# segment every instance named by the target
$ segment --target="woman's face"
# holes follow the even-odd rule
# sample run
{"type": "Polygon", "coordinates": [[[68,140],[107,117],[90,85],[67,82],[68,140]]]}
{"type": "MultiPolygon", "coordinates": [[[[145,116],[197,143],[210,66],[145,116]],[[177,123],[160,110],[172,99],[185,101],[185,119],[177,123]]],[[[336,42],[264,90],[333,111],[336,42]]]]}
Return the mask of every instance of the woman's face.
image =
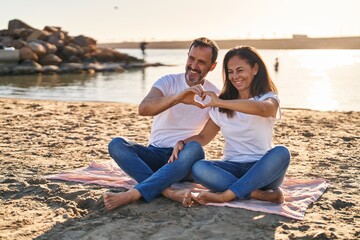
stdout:
{"type": "Polygon", "coordinates": [[[235,88],[239,91],[240,95],[244,96],[244,93],[247,97],[250,93],[250,85],[254,78],[254,75],[256,75],[258,70],[258,65],[256,64],[252,68],[248,63],[246,60],[242,59],[238,56],[233,56],[235,57],[230,58],[227,65],[228,69],[228,77],[235,88]]]}

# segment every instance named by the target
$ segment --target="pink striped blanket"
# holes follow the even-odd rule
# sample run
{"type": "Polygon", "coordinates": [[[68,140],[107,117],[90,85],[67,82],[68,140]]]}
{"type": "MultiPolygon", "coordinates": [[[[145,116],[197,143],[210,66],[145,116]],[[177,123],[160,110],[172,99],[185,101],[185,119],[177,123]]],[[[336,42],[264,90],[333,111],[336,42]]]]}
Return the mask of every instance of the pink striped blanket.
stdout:
{"type": "MultiPolygon", "coordinates": [[[[210,203],[207,205],[218,206],[224,206],[236,208],[241,208],[254,211],[259,211],[272,214],[275,214],[298,220],[303,220],[306,211],[309,205],[317,200],[324,192],[329,185],[329,183],[322,179],[305,179],[301,180],[285,178],[285,179],[281,187],[285,196],[285,204],[276,204],[268,202],[251,199],[249,200],[236,200],[224,203],[210,203]]],[[[60,180],[82,182],[88,184],[97,184],[105,186],[120,187],[129,189],[138,183],[132,179],[117,166],[115,162],[111,161],[103,162],[98,162],[94,161],[87,167],[72,170],[64,171],[58,174],[48,175],[44,177],[47,179],[55,179],[60,180]]],[[[187,182],[182,182],[173,185],[172,187],[181,189],[186,188],[201,189],[205,189],[204,187],[198,184],[187,182]]]]}

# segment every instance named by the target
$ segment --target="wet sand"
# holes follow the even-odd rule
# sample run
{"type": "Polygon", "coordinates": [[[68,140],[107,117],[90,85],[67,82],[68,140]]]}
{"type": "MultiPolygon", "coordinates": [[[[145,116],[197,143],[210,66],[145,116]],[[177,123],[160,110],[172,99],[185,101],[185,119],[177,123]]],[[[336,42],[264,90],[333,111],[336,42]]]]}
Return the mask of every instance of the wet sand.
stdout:
{"type": "MultiPolygon", "coordinates": [[[[42,176],[57,173],[63,170],[86,166],[93,161],[108,161],[107,144],[115,136],[121,135],[138,142],[146,144],[150,132],[151,118],[138,116],[136,105],[115,103],[44,101],[0,98],[0,165],[0,239],[336,239],[360,239],[360,208],[359,204],[360,162],[360,112],[326,112],[303,110],[283,109],[283,118],[276,126],[274,143],[288,146],[293,157],[286,177],[297,178],[323,178],[329,181],[331,185],[319,200],[310,206],[303,221],[294,220],[279,216],[240,209],[206,206],[195,206],[186,209],[178,203],[160,197],[148,204],[142,200],[110,212],[105,209],[101,196],[108,188],[102,186],[60,181],[46,180],[42,176]]],[[[219,134],[205,149],[209,158],[220,158],[221,154],[222,139],[219,134]]],[[[112,188],[116,191],[126,191],[121,188],[112,188]]]]}

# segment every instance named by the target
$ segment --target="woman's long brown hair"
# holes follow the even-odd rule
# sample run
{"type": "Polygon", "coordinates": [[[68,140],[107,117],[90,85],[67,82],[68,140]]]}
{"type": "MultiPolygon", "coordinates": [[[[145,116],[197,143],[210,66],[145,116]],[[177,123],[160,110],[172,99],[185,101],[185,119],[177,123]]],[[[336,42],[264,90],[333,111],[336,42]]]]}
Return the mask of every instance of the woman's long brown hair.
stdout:
{"type": "MultiPolygon", "coordinates": [[[[259,96],[271,91],[275,93],[278,92],[276,87],[269,75],[266,66],[264,62],[259,54],[256,49],[250,46],[237,46],[237,47],[230,49],[226,54],[223,61],[223,77],[224,85],[220,94],[218,98],[225,100],[229,100],[238,99],[239,95],[238,90],[234,87],[229,78],[228,71],[228,62],[232,57],[237,56],[241,59],[245,60],[252,68],[258,63],[258,70],[250,86],[250,93],[252,97],[259,96]]],[[[229,109],[223,108],[219,108],[219,112],[226,113],[229,118],[234,117],[234,111],[229,109]]]]}

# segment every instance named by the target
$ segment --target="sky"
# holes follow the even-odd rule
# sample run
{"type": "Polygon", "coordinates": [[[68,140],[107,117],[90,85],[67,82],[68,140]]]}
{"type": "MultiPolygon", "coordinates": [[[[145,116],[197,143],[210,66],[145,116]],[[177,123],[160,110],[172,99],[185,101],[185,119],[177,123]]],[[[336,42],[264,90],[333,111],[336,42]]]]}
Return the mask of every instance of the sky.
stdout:
{"type": "Polygon", "coordinates": [[[13,19],[18,19],[37,29],[42,29],[46,26],[59,26],[71,36],[83,35],[94,38],[99,42],[154,41],[190,40],[202,36],[208,37],[215,40],[228,39],[291,38],[293,34],[305,34],[311,37],[360,36],[360,0],[343,0],[339,1],[323,0],[173,0],[64,0],[60,1],[48,0],[2,0],[0,19],[0,30],[8,28],[8,22],[13,19]]]}

